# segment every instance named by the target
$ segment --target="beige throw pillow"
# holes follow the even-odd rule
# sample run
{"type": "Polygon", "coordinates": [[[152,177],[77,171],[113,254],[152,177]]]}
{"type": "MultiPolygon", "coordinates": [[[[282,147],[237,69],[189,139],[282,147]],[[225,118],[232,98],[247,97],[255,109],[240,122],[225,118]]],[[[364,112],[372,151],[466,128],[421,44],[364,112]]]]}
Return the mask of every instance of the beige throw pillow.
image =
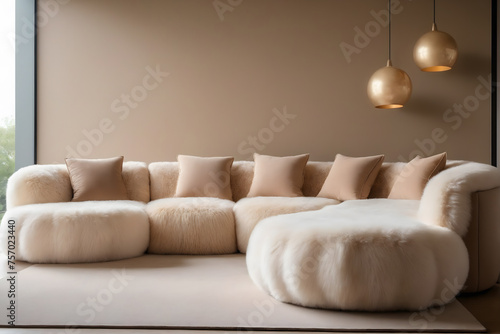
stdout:
{"type": "Polygon", "coordinates": [[[247,197],[266,196],[273,196],[292,197],[303,196],[302,191],[304,180],[305,167],[309,158],[309,154],[304,154],[295,156],[279,157],[270,156],[254,153],[254,174],[251,186],[247,197]]]}
{"type": "Polygon", "coordinates": [[[350,157],[339,154],[337,154],[331,169],[317,197],[323,197],[335,199],[343,201],[348,200],[363,199],[367,198],[384,159],[384,155],[371,156],[367,157],[350,157]]]}
{"type": "Polygon", "coordinates": [[[213,197],[223,199],[232,200],[232,194],[230,180],[231,169],[234,157],[201,157],[182,155],[178,155],[179,168],[180,168],[175,197],[213,197]]]}
{"type": "Polygon", "coordinates": [[[70,179],[71,185],[73,189],[73,197],[72,201],[91,201],[114,200],[128,200],[127,191],[122,176],[123,156],[119,157],[104,159],[75,159],[77,158],[66,159],[66,163],[70,179]]]}
{"type": "Polygon", "coordinates": [[[446,151],[443,153],[426,158],[416,157],[408,163],[405,166],[397,178],[389,195],[388,198],[393,199],[411,199],[420,200],[422,196],[425,187],[430,178],[437,174],[444,169],[447,159],[446,151]]]}

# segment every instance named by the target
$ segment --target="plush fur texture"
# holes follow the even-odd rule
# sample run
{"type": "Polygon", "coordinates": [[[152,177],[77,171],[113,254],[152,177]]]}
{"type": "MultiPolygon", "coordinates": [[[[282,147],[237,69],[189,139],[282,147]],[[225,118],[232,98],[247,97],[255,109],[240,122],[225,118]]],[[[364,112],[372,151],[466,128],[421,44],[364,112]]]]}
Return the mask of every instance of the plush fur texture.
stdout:
{"type": "Polygon", "coordinates": [[[9,179],[7,187],[7,209],[9,210],[18,206],[30,204],[44,203],[67,202],[72,200],[72,189],[67,169],[65,165],[33,165],[19,169],[9,179]]]}
{"type": "Polygon", "coordinates": [[[8,232],[7,220],[11,219],[15,220],[16,236],[16,260],[34,263],[69,263],[92,262],[116,260],[139,256],[144,253],[149,242],[149,225],[148,218],[144,209],[145,204],[131,201],[89,201],[87,202],[52,203],[26,205],[14,208],[7,212],[0,226],[0,246],[1,252],[5,252],[8,232]]]}
{"type": "Polygon", "coordinates": [[[146,203],[150,201],[149,174],[147,164],[143,162],[136,162],[128,161],[123,164],[122,175],[127,191],[128,198],[134,201],[138,201],[146,203]]]}
{"type": "Polygon", "coordinates": [[[328,205],[338,204],[340,202],[333,199],[310,197],[256,197],[252,198],[246,198],[242,199],[235,204],[233,209],[235,218],[236,230],[238,249],[241,253],[245,253],[247,250],[248,241],[253,230],[258,223],[263,219],[272,216],[283,214],[293,213],[320,209],[328,205]]]}
{"type": "Polygon", "coordinates": [[[446,228],[424,224],[415,219],[419,201],[372,199],[345,202],[338,205],[327,206],[321,210],[271,217],[260,222],[251,235],[246,258],[249,273],[253,281],[272,296],[281,301],[305,306],[349,310],[385,311],[392,310],[420,310],[435,304],[444,304],[450,301],[460,290],[468,274],[468,254],[462,239],[454,232],[446,228]]]}
{"type": "Polygon", "coordinates": [[[500,170],[495,167],[489,165],[471,162],[456,161],[449,162],[446,169],[431,179],[425,188],[420,203],[420,207],[418,213],[418,218],[425,223],[446,227],[463,236],[467,233],[469,223],[471,216],[471,193],[476,191],[493,189],[500,186],[500,170]]]}
{"type": "Polygon", "coordinates": [[[179,174],[179,166],[178,162],[155,162],[148,165],[150,175],[151,191],[151,199],[152,201],[164,198],[174,197],[176,191],[177,181],[179,174]]]}
{"type": "Polygon", "coordinates": [[[228,254],[236,252],[236,241],[233,208],[234,202],[216,198],[209,198],[193,197],[191,198],[171,198],[157,200],[149,203],[146,210],[150,219],[150,244],[147,252],[157,254],[196,254],[200,255],[217,254],[228,254]]]}
{"type": "Polygon", "coordinates": [[[231,186],[233,195],[233,199],[235,202],[241,199],[246,197],[250,189],[253,178],[254,172],[253,170],[254,166],[254,161],[235,161],[232,166],[231,173],[231,186]]]}

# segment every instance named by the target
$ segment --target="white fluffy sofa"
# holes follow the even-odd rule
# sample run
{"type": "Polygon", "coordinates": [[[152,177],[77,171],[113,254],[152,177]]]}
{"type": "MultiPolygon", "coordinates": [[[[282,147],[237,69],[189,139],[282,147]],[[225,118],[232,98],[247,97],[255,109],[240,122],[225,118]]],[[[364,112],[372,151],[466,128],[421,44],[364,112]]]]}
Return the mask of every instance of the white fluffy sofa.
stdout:
{"type": "MultiPolygon", "coordinates": [[[[254,161],[236,161],[231,168],[231,186],[233,201],[207,197],[174,197],[179,171],[178,162],[159,162],[148,164],[140,162],[124,162],[122,173],[129,201],[71,202],[72,190],[66,165],[35,165],[20,169],[9,180],[7,192],[7,212],[0,226],[1,253],[5,253],[9,219],[16,222],[17,260],[37,263],[67,263],[115,260],[139,256],[146,252],[156,254],[228,254],[238,252],[245,253],[253,230],[264,219],[275,216],[323,209],[336,213],[327,207],[349,204],[317,196],[332,166],[332,162],[307,162],[304,176],[303,197],[246,197],[252,184],[254,161]]],[[[429,181],[420,201],[398,200],[411,209],[407,215],[413,216],[416,224],[436,225],[451,231],[462,238],[468,253],[468,271],[463,291],[470,292],[482,291],[494,285],[500,274],[500,183],[500,172],[492,166],[464,161],[448,161],[444,170],[429,181]]],[[[384,163],[370,192],[368,202],[381,203],[390,216],[390,204],[399,201],[386,199],[405,163],[384,163]]],[[[356,204],[350,212],[355,216],[367,215],[365,209],[356,214],[356,204]]]]}

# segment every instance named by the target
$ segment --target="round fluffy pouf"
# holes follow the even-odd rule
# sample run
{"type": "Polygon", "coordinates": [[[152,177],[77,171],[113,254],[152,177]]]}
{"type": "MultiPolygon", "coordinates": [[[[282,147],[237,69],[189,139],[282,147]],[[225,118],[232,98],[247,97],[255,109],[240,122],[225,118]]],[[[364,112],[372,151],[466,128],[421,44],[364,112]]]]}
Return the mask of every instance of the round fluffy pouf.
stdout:
{"type": "Polygon", "coordinates": [[[418,207],[418,201],[369,199],[369,200],[351,201],[314,211],[270,217],[261,221],[251,235],[246,257],[249,274],[254,282],[277,300],[303,306],[349,310],[387,311],[392,310],[419,310],[434,305],[441,305],[451,301],[461,289],[468,273],[468,254],[462,239],[454,232],[446,228],[421,223],[414,218],[418,207]]]}
{"type": "MultiPolygon", "coordinates": [[[[149,242],[149,224],[148,217],[145,211],[145,204],[132,201],[86,201],[84,202],[74,202],[35,204],[19,206],[8,211],[0,226],[0,241],[6,240],[9,233],[9,220],[13,222],[16,232],[16,258],[21,261],[26,261],[32,263],[72,263],[95,262],[117,260],[140,256],[145,253],[149,242]]],[[[1,252],[5,252],[6,246],[1,244],[1,252]]]]}

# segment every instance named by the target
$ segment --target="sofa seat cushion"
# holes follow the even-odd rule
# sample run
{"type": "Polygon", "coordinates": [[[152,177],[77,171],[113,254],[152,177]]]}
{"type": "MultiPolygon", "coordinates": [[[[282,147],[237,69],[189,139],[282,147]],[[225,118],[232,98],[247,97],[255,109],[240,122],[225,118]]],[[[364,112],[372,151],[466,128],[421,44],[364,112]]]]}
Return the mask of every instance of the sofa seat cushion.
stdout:
{"type": "Polygon", "coordinates": [[[418,201],[404,200],[371,199],[345,202],[339,205],[326,207],[322,210],[270,217],[260,222],[251,235],[246,256],[249,274],[254,282],[273,297],[281,301],[311,307],[351,310],[381,311],[398,310],[420,310],[436,304],[441,305],[451,301],[463,286],[468,273],[468,254],[462,239],[454,232],[447,228],[422,223],[415,218],[418,208],[418,201]]]}
{"type": "MultiPolygon", "coordinates": [[[[133,201],[88,201],[82,202],[48,203],[19,206],[8,211],[4,217],[0,226],[0,232],[1,240],[7,240],[9,219],[15,221],[16,237],[16,260],[34,263],[71,263],[94,262],[125,259],[142,255],[146,251],[149,240],[149,228],[148,219],[145,209],[145,204],[133,201]]],[[[3,252],[7,247],[2,247],[3,252]]]]}
{"type": "Polygon", "coordinates": [[[234,202],[227,200],[215,198],[189,197],[187,198],[168,198],[156,200],[147,204],[147,211],[150,222],[150,244],[147,252],[155,254],[190,254],[197,255],[220,254],[236,253],[236,241],[233,208],[234,202]]]}
{"type": "Polygon", "coordinates": [[[326,206],[341,203],[334,199],[310,197],[254,197],[252,198],[244,198],[238,201],[234,207],[234,211],[238,249],[242,253],[246,253],[249,238],[254,228],[262,219],[276,215],[321,209],[326,206]]]}

